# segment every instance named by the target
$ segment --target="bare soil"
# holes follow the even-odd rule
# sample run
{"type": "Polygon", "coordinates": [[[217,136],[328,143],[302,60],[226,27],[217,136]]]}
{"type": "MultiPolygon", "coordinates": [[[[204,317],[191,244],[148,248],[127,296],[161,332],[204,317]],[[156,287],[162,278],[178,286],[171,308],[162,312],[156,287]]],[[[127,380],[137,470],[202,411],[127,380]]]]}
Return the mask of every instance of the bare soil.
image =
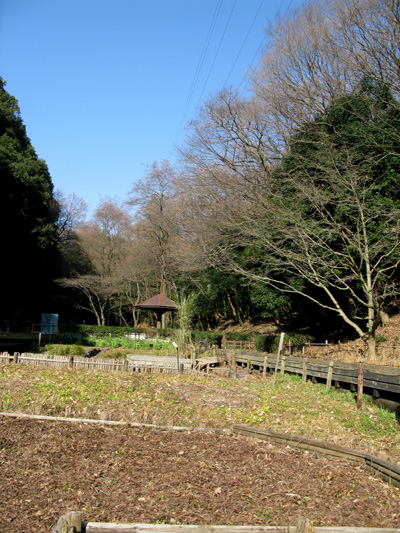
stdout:
{"type": "Polygon", "coordinates": [[[200,431],[177,431],[97,426],[89,424],[32,420],[0,417],[0,529],[2,533],[50,531],[60,516],[71,510],[81,510],[84,521],[245,525],[294,525],[300,516],[306,516],[316,525],[387,527],[400,527],[400,490],[374,478],[361,467],[347,462],[315,455],[295,449],[223,433],[200,431]]]}

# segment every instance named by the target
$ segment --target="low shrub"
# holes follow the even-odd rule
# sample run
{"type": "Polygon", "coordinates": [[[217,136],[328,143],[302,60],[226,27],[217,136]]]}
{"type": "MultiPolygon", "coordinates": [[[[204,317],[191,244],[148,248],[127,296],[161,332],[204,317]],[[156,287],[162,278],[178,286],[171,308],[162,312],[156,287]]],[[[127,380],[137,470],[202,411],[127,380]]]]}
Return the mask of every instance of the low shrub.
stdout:
{"type": "Polygon", "coordinates": [[[62,324],[59,329],[59,334],[60,338],[64,338],[64,336],[79,336],[83,338],[87,338],[92,337],[97,339],[107,337],[122,337],[128,334],[144,335],[148,338],[153,338],[168,337],[172,335],[174,330],[167,328],[163,329],[149,328],[135,328],[123,326],[124,327],[112,326],[104,326],[81,324],[62,324]]]}
{"type": "MultiPolygon", "coordinates": [[[[279,347],[280,335],[260,335],[255,337],[256,350],[264,352],[277,352],[279,347]]],[[[286,334],[284,340],[285,347],[290,342],[292,347],[301,348],[305,343],[313,342],[313,338],[311,336],[303,334],[286,334]]]]}
{"type": "Polygon", "coordinates": [[[256,336],[253,334],[249,333],[229,332],[225,334],[225,338],[229,341],[254,341],[256,336]]]}
{"type": "Polygon", "coordinates": [[[199,344],[217,345],[220,349],[221,345],[223,336],[221,333],[210,331],[200,331],[196,330],[192,332],[192,338],[194,343],[199,344]]]}
{"type": "Polygon", "coordinates": [[[44,351],[53,355],[69,356],[70,355],[82,355],[86,352],[86,347],[84,346],[73,344],[50,344],[44,346],[44,351]]]}

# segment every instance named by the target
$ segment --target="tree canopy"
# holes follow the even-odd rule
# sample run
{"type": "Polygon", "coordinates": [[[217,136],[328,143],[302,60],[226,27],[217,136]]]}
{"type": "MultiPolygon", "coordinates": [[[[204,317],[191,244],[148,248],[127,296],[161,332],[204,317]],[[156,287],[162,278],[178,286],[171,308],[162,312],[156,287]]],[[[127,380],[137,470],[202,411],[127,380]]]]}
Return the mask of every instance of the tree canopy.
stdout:
{"type": "Polygon", "coordinates": [[[50,288],[51,280],[56,276],[59,258],[57,245],[58,239],[56,223],[58,216],[58,205],[53,196],[53,186],[47,165],[43,160],[39,159],[27,135],[21,116],[17,100],[6,91],[4,80],[0,79],[0,171],[2,192],[0,196],[0,209],[3,221],[1,232],[2,248],[5,252],[2,263],[2,308],[0,312],[2,319],[11,322],[40,316],[40,312],[47,312],[52,305],[50,288]]]}

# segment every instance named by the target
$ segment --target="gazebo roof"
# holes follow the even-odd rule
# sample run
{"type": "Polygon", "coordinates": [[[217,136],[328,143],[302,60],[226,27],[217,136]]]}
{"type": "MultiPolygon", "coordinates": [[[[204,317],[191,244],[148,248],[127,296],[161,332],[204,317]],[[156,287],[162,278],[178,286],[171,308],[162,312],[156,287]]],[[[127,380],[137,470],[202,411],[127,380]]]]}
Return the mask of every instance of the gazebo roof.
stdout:
{"type": "Polygon", "coordinates": [[[143,309],[153,310],[157,311],[158,310],[166,312],[167,311],[172,311],[177,309],[176,303],[161,293],[139,304],[135,305],[136,308],[143,309]]]}

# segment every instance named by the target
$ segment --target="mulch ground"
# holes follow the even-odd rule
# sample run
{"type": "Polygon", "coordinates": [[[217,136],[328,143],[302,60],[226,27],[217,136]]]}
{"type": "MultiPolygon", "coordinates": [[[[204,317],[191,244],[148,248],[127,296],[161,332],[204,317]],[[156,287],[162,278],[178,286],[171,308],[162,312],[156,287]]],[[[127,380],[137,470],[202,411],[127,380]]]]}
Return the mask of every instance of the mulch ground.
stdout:
{"type": "Polygon", "coordinates": [[[300,515],[309,518],[315,525],[400,527],[400,490],[374,478],[360,466],[265,442],[251,441],[242,437],[210,432],[185,432],[99,426],[87,424],[20,419],[0,417],[0,532],[49,532],[60,516],[71,510],[81,510],[84,521],[245,525],[295,525],[300,515]]]}

